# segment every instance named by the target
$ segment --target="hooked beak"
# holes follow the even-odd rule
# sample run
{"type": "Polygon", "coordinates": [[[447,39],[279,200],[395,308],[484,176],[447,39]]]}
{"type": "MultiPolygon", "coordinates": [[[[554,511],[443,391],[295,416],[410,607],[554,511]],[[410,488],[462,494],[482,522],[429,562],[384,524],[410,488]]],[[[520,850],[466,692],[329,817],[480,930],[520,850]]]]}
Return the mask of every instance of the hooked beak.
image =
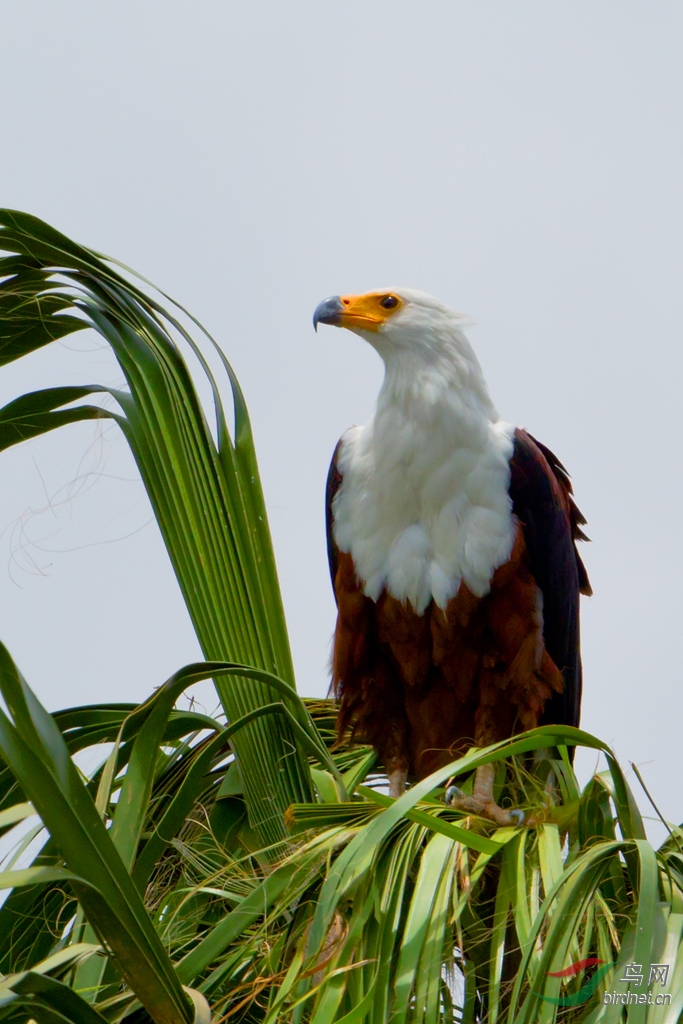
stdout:
{"type": "Polygon", "coordinates": [[[314,312],[313,317],[313,324],[316,331],[319,323],[327,324],[339,327],[342,326],[341,316],[344,311],[340,296],[332,296],[319,303],[314,312]]]}

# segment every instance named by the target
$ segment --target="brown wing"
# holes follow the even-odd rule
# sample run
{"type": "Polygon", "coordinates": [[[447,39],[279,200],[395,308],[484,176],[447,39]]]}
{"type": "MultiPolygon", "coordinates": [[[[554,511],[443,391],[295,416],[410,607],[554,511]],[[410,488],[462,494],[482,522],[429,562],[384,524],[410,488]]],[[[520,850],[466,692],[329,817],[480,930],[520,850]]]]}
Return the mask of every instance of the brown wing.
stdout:
{"type": "Polygon", "coordinates": [[[342,442],[341,438],[336,446],[327,476],[325,505],[326,527],[328,562],[333,589],[336,598],[335,582],[339,560],[339,551],[334,540],[333,531],[333,501],[342,481],[342,477],[338,467],[338,458],[342,442]]]}
{"type": "Polygon", "coordinates": [[[591,594],[587,573],[576,548],[576,540],[587,540],[581,528],[585,521],[573,500],[571,483],[566,470],[554,454],[525,431],[518,428],[515,433],[513,454],[510,462],[511,472],[510,493],[514,514],[522,526],[530,569],[543,596],[543,634],[546,650],[564,676],[563,692],[552,697],[546,705],[541,724],[579,725],[582,684],[579,627],[579,594],[591,594]]]}

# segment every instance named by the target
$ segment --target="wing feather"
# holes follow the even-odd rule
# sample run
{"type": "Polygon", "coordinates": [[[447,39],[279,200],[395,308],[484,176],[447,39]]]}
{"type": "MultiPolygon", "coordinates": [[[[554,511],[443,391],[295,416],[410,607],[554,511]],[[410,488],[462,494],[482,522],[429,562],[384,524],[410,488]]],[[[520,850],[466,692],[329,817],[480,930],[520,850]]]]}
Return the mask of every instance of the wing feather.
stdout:
{"type": "Polygon", "coordinates": [[[567,471],[554,454],[525,431],[516,429],[513,454],[510,463],[511,473],[510,492],[513,513],[522,526],[531,571],[543,595],[543,633],[546,650],[564,676],[564,691],[552,697],[547,703],[541,724],[579,725],[582,687],[579,624],[579,594],[591,594],[587,573],[576,548],[576,541],[587,539],[581,528],[586,522],[573,500],[571,483],[567,471]]]}
{"type": "Polygon", "coordinates": [[[325,509],[328,562],[333,591],[337,600],[335,583],[339,561],[339,550],[334,539],[333,530],[333,504],[334,498],[341,484],[342,476],[338,467],[338,460],[342,442],[341,438],[336,446],[329,468],[326,484],[325,509]]]}

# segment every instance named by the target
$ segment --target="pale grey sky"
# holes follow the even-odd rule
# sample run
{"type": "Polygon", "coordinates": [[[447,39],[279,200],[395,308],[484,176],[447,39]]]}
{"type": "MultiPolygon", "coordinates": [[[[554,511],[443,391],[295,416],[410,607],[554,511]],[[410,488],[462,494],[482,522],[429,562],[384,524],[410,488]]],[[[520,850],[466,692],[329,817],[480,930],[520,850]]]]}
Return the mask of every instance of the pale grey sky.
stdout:
{"type": "MultiPolygon", "coordinates": [[[[683,153],[683,8],[680,3],[421,0],[347,0],[343,3],[148,2],[29,4],[0,0],[0,204],[34,212],[78,240],[131,264],[189,307],[218,338],[240,377],[251,409],[302,694],[323,694],[334,613],[324,550],[323,487],[330,453],[345,427],[368,418],[382,376],[378,357],[348,332],[311,329],[311,310],[325,295],[397,284],[429,291],[479,322],[471,334],[499,411],[550,445],[570,470],[593,543],[583,550],[596,595],[583,605],[585,688],[583,725],[615,745],[619,758],[638,762],[667,816],[681,820],[681,579],[683,575],[680,321],[683,153]]],[[[38,694],[52,709],[90,700],[141,699],[171,672],[199,655],[196,642],[125,444],[115,430],[79,425],[0,456],[0,634],[38,694]]],[[[0,403],[37,386],[121,378],[107,351],[80,336],[0,372],[0,403]]]]}

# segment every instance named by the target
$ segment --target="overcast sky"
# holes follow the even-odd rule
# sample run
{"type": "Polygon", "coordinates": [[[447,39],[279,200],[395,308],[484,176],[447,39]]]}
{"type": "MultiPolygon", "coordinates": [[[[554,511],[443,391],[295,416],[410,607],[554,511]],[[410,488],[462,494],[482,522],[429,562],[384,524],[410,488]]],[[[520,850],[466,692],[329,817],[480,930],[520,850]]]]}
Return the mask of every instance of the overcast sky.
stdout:
{"type": "MultiPolygon", "coordinates": [[[[465,2],[461,0],[346,0],[342,3],[148,2],[29,4],[0,0],[0,204],[35,213],[77,240],[132,265],[188,306],[216,336],[238,372],[251,409],[301,693],[323,695],[334,614],[324,547],[323,490],[329,457],[342,430],[369,417],[381,379],[380,359],[351,333],[311,327],[312,309],[325,296],[395,284],[427,290],[478,322],[471,334],[499,411],[549,445],[569,468],[593,543],[583,550],[596,595],[583,603],[584,727],[613,743],[622,762],[637,761],[668,817],[682,819],[681,769],[683,527],[681,523],[681,315],[683,8],[679,2],[465,2]]],[[[200,652],[126,445],[114,428],[82,424],[0,455],[0,634],[31,684],[51,709],[93,700],[138,700],[200,652]]],[[[102,343],[81,335],[1,370],[0,404],[25,390],[62,383],[121,383],[121,375],[102,343]]],[[[580,759],[585,778],[595,759],[580,759]]]]}

